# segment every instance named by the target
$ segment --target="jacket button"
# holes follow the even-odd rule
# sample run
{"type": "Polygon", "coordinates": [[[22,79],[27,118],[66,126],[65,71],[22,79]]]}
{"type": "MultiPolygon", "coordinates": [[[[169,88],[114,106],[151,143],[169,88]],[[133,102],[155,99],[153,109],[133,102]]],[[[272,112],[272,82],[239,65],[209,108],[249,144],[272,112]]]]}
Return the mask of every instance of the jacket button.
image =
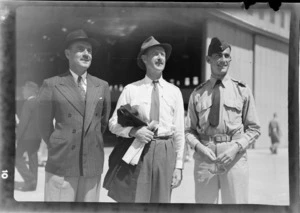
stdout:
{"type": "Polygon", "coordinates": [[[71,149],[74,150],[76,146],[74,145],[72,145],[71,149]]]}
{"type": "Polygon", "coordinates": [[[73,115],[69,113],[68,116],[69,117],[71,117],[73,115]]]}
{"type": "Polygon", "coordinates": [[[73,128],[72,133],[76,133],[76,130],[74,129],[73,128]]]}
{"type": "Polygon", "coordinates": [[[98,113],[96,113],[95,116],[98,116],[98,113]]]}

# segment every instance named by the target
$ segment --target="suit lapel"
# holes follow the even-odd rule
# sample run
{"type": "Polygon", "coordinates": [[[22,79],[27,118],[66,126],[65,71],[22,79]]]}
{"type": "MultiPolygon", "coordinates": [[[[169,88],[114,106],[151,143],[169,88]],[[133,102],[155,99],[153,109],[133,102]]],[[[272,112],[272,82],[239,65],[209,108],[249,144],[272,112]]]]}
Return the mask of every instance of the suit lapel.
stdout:
{"type": "Polygon", "coordinates": [[[81,99],[77,86],[74,81],[73,77],[69,71],[68,73],[61,77],[61,79],[60,83],[56,85],[57,88],[68,101],[71,105],[73,105],[76,109],[82,116],[84,115],[85,105],[83,101],[81,99]]]}
{"type": "Polygon", "coordinates": [[[94,113],[96,104],[100,93],[100,84],[92,80],[91,76],[88,73],[87,78],[87,89],[86,100],[85,117],[84,126],[85,132],[86,132],[91,123],[94,113]]]}

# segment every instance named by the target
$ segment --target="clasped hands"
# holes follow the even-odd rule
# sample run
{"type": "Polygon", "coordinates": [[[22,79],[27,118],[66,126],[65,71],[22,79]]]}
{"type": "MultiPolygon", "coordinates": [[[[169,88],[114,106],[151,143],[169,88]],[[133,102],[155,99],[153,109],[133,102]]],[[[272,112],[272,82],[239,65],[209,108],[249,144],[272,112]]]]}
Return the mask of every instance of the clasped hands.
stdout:
{"type": "Polygon", "coordinates": [[[212,161],[215,163],[226,166],[232,162],[235,158],[239,150],[239,147],[237,143],[233,142],[231,146],[223,152],[217,157],[213,151],[211,149],[199,142],[200,143],[197,143],[195,147],[195,151],[200,154],[204,154],[206,156],[212,161]]]}

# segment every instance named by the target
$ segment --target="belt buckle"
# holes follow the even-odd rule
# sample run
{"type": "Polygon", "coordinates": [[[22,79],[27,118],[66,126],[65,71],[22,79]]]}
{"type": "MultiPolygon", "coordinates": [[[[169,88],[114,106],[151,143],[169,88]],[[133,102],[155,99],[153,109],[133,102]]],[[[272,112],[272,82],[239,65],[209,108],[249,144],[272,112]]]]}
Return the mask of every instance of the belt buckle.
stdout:
{"type": "Polygon", "coordinates": [[[227,135],[221,134],[215,134],[213,137],[213,141],[217,143],[223,142],[227,142],[227,135]]]}

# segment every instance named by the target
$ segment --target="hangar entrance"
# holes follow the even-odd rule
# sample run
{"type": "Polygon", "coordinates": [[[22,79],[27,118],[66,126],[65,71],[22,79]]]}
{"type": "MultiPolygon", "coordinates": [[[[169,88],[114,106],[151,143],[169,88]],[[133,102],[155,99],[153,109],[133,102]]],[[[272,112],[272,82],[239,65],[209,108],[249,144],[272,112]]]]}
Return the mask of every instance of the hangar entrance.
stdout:
{"type": "Polygon", "coordinates": [[[68,65],[63,53],[64,40],[68,32],[80,28],[84,29],[90,36],[98,40],[101,44],[99,51],[93,57],[89,73],[105,80],[110,84],[112,99],[112,113],[122,89],[127,84],[145,77],[145,72],[137,66],[136,59],[143,41],[150,36],[154,36],[159,42],[172,44],[173,51],[164,71],[163,76],[166,80],[179,86],[182,91],[186,109],[188,102],[189,96],[194,87],[202,82],[202,70],[204,74],[205,61],[203,51],[205,47],[205,21],[204,10],[200,8],[131,7],[71,6],[29,6],[18,8],[16,19],[16,58],[17,62],[16,85],[17,111],[19,115],[22,104],[21,88],[26,81],[33,81],[41,85],[43,79],[64,73],[68,70],[68,65]]]}

